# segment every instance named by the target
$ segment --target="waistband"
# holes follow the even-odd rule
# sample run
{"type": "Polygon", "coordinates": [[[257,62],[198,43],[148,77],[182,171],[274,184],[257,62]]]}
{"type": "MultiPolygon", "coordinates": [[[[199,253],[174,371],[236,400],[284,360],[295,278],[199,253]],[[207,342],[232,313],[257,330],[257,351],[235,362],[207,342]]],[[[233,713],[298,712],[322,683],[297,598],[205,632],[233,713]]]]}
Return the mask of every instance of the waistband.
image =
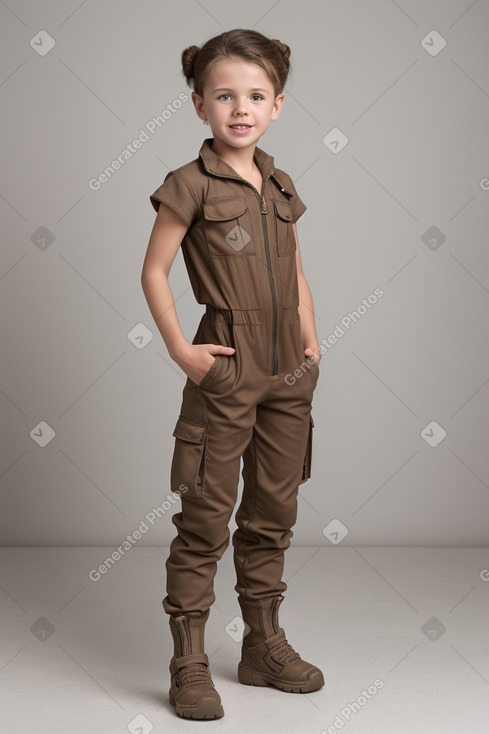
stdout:
{"type": "MultiPolygon", "coordinates": [[[[231,324],[265,324],[269,322],[271,318],[270,312],[266,309],[248,309],[244,310],[234,309],[220,309],[210,304],[206,304],[206,318],[213,322],[220,322],[224,321],[231,324]]],[[[278,320],[281,322],[293,321],[299,318],[299,312],[297,307],[291,307],[293,308],[279,309],[278,316],[278,320]]]]}

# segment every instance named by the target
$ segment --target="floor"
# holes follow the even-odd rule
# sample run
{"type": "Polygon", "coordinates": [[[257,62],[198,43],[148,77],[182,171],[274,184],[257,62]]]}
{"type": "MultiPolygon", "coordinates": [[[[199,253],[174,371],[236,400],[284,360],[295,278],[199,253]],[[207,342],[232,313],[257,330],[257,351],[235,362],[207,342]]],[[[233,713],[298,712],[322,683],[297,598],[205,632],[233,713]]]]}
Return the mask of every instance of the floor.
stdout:
{"type": "Polygon", "coordinates": [[[170,635],[161,602],[164,591],[164,562],[169,549],[131,546],[112,567],[104,563],[112,548],[0,548],[0,616],[1,620],[0,677],[1,719],[5,730],[38,734],[105,734],[213,731],[239,733],[353,734],[486,734],[489,730],[489,548],[403,548],[293,547],[287,550],[285,580],[289,584],[279,617],[290,641],[302,656],[323,669],[326,687],[311,694],[288,694],[272,688],[254,688],[238,684],[236,670],[239,654],[239,608],[236,601],[231,547],[223,556],[216,579],[216,598],[207,627],[206,640],[213,677],[224,704],[224,719],[206,722],[180,720],[168,702],[168,665],[171,652],[170,635]]]}

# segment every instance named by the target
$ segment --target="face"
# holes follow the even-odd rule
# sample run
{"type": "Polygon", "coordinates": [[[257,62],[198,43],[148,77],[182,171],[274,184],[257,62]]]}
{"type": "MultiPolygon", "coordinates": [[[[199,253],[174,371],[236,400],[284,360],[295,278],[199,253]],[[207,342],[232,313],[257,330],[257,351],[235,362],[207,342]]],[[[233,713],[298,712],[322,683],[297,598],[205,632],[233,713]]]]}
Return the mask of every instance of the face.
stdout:
{"type": "Polygon", "coordinates": [[[256,143],[265,132],[271,121],[278,117],[284,100],[284,94],[275,95],[272,81],[259,65],[240,59],[223,59],[213,65],[206,79],[202,97],[193,91],[192,97],[198,116],[202,119],[208,119],[214,138],[233,148],[245,148],[256,143]]]}

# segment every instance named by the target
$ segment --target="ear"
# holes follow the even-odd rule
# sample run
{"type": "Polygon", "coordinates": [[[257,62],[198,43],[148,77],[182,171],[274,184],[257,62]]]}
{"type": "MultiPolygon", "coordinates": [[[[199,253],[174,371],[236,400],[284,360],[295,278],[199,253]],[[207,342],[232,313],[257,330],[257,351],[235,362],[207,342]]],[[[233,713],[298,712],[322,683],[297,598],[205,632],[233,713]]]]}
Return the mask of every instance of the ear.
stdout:
{"type": "Polygon", "coordinates": [[[191,94],[191,98],[195,108],[198,117],[203,120],[208,119],[204,109],[204,105],[202,97],[197,93],[194,90],[191,94]]]}
{"type": "Polygon", "coordinates": [[[283,93],[282,93],[278,95],[277,95],[274,101],[271,118],[269,119],[273,120],[277,119],[279,115],[284,102],[285,97],[283,93]]]}

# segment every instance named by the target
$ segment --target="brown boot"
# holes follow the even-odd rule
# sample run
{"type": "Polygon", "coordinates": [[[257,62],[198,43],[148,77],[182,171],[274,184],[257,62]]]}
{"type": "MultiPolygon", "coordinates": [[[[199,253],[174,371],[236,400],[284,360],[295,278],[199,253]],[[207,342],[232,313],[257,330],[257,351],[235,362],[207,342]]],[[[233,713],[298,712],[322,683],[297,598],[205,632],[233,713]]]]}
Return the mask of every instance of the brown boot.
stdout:
{"type": "Polygon", "coordinates": [[[170,662],[171,685],[169,693],[170,704],[176,707],[176,714],[184,718],[201,719],[223,718],[224,713],[220,697],[213,683],[209,667],[209,660],[204,651],[204,629],[210,610],[204,613],[198,612],[190,612],[182,614],[175,614],[170,616],[170,628],[172,633],[174,645],[174,654],[170,662]]]}
{"type": "Polygon", "coordinates": [[[238,666],[238,678],[241,683],[246,685],[263,686],[272,685],[284,691],[293,693],[310,692],[321,688],[324,684],[323,674],[320,669],[303,660],[287,641],[284,630],[278,624],[278,608],[284,597],[280,595],[254,601],[238,596],[238,601],[241,607],[243,620],[250,628],[249,632],[243,637],[241,661],[238,666]]]}

